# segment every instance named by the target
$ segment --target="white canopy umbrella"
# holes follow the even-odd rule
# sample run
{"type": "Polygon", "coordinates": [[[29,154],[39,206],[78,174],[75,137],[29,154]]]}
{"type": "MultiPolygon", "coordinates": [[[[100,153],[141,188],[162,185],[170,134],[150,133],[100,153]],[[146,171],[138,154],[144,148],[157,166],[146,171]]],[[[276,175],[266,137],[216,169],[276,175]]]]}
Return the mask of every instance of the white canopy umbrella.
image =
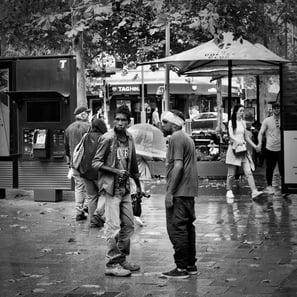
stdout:
{"type": "MultiPolygon", "coordinates": [[[[233,67],[235,72],[242,74],[246,72],[250,74],[258,74],[268,72],[279,73],[281,63],[289,62],[287,60],[282,58],[272,52],[261,44],[253,44],[242,38],[234,40],[233,33],[230,32],[222,34],[225,36],[221,42],[216,39],[213,39],[196,47],[174,55],[152,61],[144,62],[141,64],[168,64],[175,67],[178,73],[193,76],[200,76],[203,69],[209,69],[224,71],[224,72],[228,77],[228,94],[229,102],[231,102],[232,91],[232,83],[233,67]]],[[[230,117],[231,107],[229,103],[228,108],[228,114],[230,117]]],[[[207,76],[212,75],[211,71],[209,70],[207,76]]]]}
{"type": "Polygon", "coordinates": [[[253,44],[242,38],[234,40],[233,33],[229,32],[224,34],[224,40],[219,42],[215,39],[213,39],[196,47],[174,55],[152,61],[141,63],[144,64],[151,64],[162,63],[169,64],[176,67],[179,74],[184,74],[189,71],[203,67],[228,67],[230,64],[230,60],[232,63],[232,67],[237,66],[249,66],[255,69],[260,66],[277,66],[281,63],[288,62],[287,60],[280,57],[262,45],[260,44],[253,44]]]}

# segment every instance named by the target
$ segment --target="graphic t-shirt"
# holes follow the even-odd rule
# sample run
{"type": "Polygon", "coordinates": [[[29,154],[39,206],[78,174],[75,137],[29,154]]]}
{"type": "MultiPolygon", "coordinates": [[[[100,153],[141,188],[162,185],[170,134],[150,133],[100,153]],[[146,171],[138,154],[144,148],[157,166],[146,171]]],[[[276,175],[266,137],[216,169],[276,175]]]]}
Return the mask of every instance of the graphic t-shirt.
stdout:
{"type": "MultiPolygon", "coordinates": [[[[128,138],[127,140],[123,142],[119,140],[117,142],[117,153],[116,164],[116,168],[122,170],[127,170],[128,168],[129,147],[128,142],[128,138]]],[[[129,191],[129,177],[127,180],[123,180],[116,176],[115,185],[115,193],[121,196],[122,196],[126,195],[129,191]]]]}

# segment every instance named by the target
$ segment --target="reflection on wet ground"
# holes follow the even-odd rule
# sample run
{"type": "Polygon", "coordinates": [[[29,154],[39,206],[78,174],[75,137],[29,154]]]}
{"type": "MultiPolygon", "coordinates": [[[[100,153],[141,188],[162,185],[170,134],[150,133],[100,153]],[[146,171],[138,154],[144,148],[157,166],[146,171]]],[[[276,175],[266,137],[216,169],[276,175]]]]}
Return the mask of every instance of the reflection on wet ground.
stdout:
{"type": "Polygon", "coordinates": [[[63,202],[45,203],[34,202],[31,192],[22,192],[10,191],[8,197],[0,201],[0,234],[1,238],[0,295],[5,297],[20,296],[31,297],[66,296],[70,297],[87,296],[178,297],[234,296],[273,297],[297,296],[297,235],[296,231],[297,219],[297,195],[291,195],[291,200],[285,200],[280,195],[270,196],[257,203],[251,201],[249,191],[244,182],[235,189],[236,198],[234,203],[228,204],[225,199],[225,186],[223,181],[201,181],[200,186],[200,194],[196,201],[196,211],[197,219],[195,223],[197,236],[198,275],[185,280],[168,280],[160,278],[160,273],[173,268],[173,251],[166,232],[164,209],[164,192],[165,186],[163,181],[154,181],[148,185],[152,197],[143,201],[143,211],[144,227],[136,226],[136,231],[132,241],[131,260],[141,265],[141,271],[128,278],[105,277],[104,272],[104,263],[105,243],[103,230],[89,229],[87,222],[76,222],[73,217],[74,211],[73,192],[65,193],[63,202]]]}

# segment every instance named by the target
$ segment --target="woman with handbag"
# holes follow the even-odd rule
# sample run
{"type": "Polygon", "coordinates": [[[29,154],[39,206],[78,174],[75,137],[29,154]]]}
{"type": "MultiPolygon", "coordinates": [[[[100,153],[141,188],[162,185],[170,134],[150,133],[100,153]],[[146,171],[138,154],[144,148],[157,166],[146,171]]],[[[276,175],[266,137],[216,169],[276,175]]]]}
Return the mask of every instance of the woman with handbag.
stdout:
{"type": "Polygon", "coordinates": [[[252,172],[255,168],[252,158],[247,148],[247,143],[256,150],[257,148],[256,144],[251,140],[247,132],[246,128],[246,124],[243,119],[244,111],[244,106],[239,104],[234,106],[231,118],[228,123],[229,140],[229,144],[226,157],[226,163],[228,166],[228,170],[226,184],[227,192],[226,194],[227,202],[234,202],[234,195],[232,191],[232,182],[236,173],[237,166],[242,167],[244,173],[247,179],[248,184],[252,192],[252,199],[256,200],[264,193],[257,190],[252,172]]]}

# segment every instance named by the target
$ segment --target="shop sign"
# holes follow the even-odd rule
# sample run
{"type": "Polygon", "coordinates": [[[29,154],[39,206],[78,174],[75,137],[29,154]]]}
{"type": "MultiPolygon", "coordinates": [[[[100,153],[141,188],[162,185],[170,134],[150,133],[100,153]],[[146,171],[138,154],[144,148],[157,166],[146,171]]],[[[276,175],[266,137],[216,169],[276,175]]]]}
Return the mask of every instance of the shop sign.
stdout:
{"type": "Polygon", "coordinates": [[[121,95],[125,94],[136,95],[140,95],[140,86],[138,85],[118,85],[116,86],[112,86],[113,95],[121,95]]]}

